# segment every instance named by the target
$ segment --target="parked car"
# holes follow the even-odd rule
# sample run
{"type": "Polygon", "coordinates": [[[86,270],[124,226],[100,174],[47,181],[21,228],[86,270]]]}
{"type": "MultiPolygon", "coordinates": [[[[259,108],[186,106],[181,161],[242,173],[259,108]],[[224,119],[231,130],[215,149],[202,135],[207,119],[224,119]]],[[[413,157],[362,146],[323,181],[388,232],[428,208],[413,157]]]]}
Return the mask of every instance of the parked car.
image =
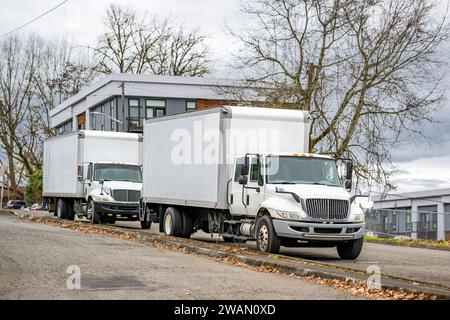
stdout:
{"type": "Polygon", "coordinates": [[[19,209],[25,206],[25,202],[21,200],[9,200],[4,208],[7,209],[19,209]]]}
{"type": "Polygon", "coordinates": [[[45,210],[45,206],[43,204],[39,203],[34,203],[29,209],[29,210],[34,211],[40,211],[45,210]]]}

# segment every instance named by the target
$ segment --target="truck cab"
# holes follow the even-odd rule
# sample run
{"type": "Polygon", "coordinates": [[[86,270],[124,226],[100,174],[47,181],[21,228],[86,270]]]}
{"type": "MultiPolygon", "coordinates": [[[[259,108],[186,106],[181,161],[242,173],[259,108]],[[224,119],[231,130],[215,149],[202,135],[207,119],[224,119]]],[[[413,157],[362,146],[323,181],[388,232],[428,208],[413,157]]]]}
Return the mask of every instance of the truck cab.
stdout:
{"type": "Polygon", "coordinates": [[[364,216],[362,210],[353,203],[354,197],[350,195],[352,176],[352,162],[348,159],[334,159],[328,156],[303,153],[266,153],[264,154],[248,154],[236,158],[230,180],[228,199],[231,216],[241,218],[240,234],[256,239],[258,250],[269,252],[277,252],[280,246],[322,246],[337,247],[339,255],[343,258],[355,259],[361,251],[364,228],[364,216]],[[339,168],[345,173],[339,175],[339,168]],[[337,161],[342,164],[338,168],[337,161]]]}
{"type": "Polygon", "coordinates": [[[141,196],[142,180],[141,166],[137,164],[114,162],[97,162],[93,163],[87,163],[79,166],[79,179],[82,183],[84,199],[84,203],[78,212],[83,213],[94,223],[104,222],[113,223],[118,219],[124,219],[134,221],[139,220],[139,201],[141,196]]]}

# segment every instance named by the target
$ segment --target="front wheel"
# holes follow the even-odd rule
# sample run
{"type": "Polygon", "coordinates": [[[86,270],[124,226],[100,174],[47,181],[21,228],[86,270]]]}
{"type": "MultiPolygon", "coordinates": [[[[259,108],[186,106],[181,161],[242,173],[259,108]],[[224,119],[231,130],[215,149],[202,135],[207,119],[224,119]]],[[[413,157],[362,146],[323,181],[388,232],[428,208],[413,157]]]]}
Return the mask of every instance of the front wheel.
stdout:
{"type": "Polygon", "coordinates": [[[257,224],[256,235],[256,239],[257,249],[260,251],[270,253],[278,253],[280,249],[280,239],[275,232],[272,222],[271,218],[266,215],[259,218],[257,224]]]}
{"type": "Polygon", "coordinates": [[[93,200],[91,199],[88,204],[88,213],[90,213],[90,220],[92,224],[99,224],[100,222],[100,214],[96,212],[95,208],[95,204],[93,200]]]}
{"type": "Polygon", "coordinates": [[[350,260],[355,260],[360,254],[362,250],[363,244],[363,238],[359,238],[361,239],[357,239],[345,242],[339,243],[337,245],[337,251],[341,259],[350,260]]]}
{"type": "Polygon", "coordinates": [[[142,229],[147,230],[151,228],[151,226],[152,222],[147,220],[147,216],[148,216],[149,209],[147,209],[149,208],[145,209],[144,217],[144,221],[140,221],[141,227],[142,229]]]}

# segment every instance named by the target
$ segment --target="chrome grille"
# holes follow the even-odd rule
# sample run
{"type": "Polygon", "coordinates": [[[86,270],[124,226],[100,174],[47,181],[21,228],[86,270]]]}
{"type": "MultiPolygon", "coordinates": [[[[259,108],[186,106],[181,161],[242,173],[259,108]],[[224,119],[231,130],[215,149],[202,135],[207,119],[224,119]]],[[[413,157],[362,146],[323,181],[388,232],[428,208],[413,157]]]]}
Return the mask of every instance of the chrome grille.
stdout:
{"type": "Polygon", "coordinates": [[[327,199],[307,199],[306,201],[307,213],[310,218],[318,220],[343,220],[347,219],[349,211],[349,203],[347,200],[327,199]]]}
{"type": "Polygon", "coordinates": [[[140,191],[134,190],[114,190],[113,193],[113,197],[116,201],[127,202],[139,202],[141,194],[140,195],[140,191]]]}

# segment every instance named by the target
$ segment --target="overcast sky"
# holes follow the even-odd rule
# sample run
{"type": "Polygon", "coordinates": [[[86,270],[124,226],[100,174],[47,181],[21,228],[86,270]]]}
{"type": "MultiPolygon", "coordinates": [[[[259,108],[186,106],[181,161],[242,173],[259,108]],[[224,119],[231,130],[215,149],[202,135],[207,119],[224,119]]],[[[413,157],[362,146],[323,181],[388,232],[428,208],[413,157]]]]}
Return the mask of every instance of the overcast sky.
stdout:
{"type": "MultiPolygon", "coordinates": [[[[227,24],[235,28],[243,25],[245,21],[238,13],[237,6],[238,0],[123,0],[119,1],[101,0],[70,0],[61,7],[23,29],[19,32],[35,32],[46,37],[61,36],[68,37],[75,43],[82,45],[92,45],[102,29],[102,24],[101,20],[107,7],[110,2],[130,5],[137,9],[161,16],[172,16],[175,21],[184,23],[188,26],[199,27],[208,37],[208,43],[214,60],[215,76],[222,77],[227,74],[224,66],[230,59],[230,54],[237,47],[235,42],[224,33],[224,25],[227,24]]],[[[395,176],[394,181],[399,187],[399,191],[407,191],[450,187],[450,110],[450,101],[443,108],[440,115],[441,123],[423,127],[423,132],[433,138],[434,143],[430,144],[423,141],[409,144],[397,149],[393,152],[393,159],[401,172],[395,176]]],[[[16,0],[12,1],[2,1],[2,7],[0,13],[0,34],[4,34],[38,16],[44,12],[62,2],[62,0],[16,0]]]]}

